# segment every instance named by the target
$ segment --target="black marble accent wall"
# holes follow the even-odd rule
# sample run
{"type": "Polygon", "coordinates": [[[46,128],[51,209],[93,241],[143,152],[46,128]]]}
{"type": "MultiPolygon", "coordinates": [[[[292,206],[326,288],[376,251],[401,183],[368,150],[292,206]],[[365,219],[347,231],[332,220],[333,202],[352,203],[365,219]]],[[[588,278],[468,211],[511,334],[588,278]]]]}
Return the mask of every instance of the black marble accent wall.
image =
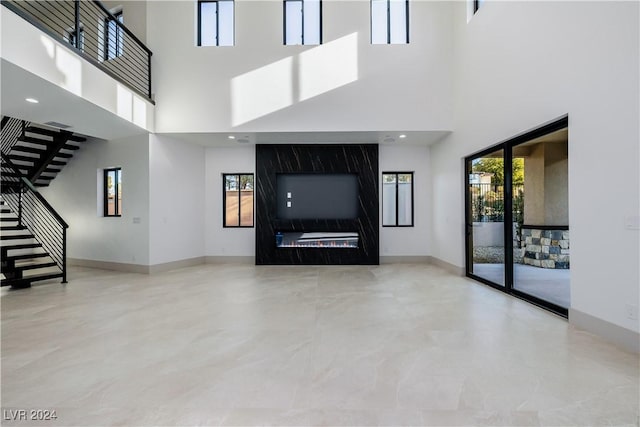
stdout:
{"type": "Polygon", "coordinates": [[[379,265],[378,144],[318,145],[280,145],[256,144],[256,258],[256,265],[293,265],[297,264],[316,265],[341,265],[352,264],[379,265]],[[357,174],[358,183],[358,198],[359,208],[358,217],[354,219],[278,219],[276,201],[276,177],[281,173],[357,174]],[[331,248],[277,247],[275,235],[277,231],[284,232],[358,232],[359,242],[357,248],[331,248]]]}

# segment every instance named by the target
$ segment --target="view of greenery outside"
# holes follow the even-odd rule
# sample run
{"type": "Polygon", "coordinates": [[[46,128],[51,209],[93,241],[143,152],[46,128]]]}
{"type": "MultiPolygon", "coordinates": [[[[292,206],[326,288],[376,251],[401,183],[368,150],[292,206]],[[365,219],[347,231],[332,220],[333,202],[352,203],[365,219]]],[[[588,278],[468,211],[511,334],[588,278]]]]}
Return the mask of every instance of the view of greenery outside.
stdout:
{"type": "MultiPolygon", "coordinates": [[[[493,174],[491,183],[495,185],[504,185],[504,162],[502,158],[481,158],[474,161],[472,167],[472,173],[489,173],[493,174]]],[[[515,158],[512,165],[513,175],[513,185],[524,185],[524,158],[515,158]]]]}
{"type": "MultiPolygon", "coordinates": [[[[472,166],[472,174],[491,174],[491,183],[478,183],[468,184],[471,195],[472,222],[504,222],[504,160],[500,158],[485,157],[474,160],[472,166]]],[[[520,262],[521,256],[519,245],[522,224],[524,220],[524,158],[514,158],[512,165],[513,174],[512,191],[513,196],[512,201],[514,232],[514,262],[520,262]]],[[[483,263],[504,263],[504,247],[474,246],[474,262],[483,263]]]]}
{"type": "MultiPolygon", "coordinates": [[[[485,173],[492,174],[490,184],[471,184],[472,206],[473,222],[500,222],[504,220],[504,162],[502,158],[481,158],[474,161],[472,167],[472,173],[477,174],[485,173]]],[[[513,221],[522,226],[524,208],[524,158],[514,158],[513,163],[513,221]]]]}

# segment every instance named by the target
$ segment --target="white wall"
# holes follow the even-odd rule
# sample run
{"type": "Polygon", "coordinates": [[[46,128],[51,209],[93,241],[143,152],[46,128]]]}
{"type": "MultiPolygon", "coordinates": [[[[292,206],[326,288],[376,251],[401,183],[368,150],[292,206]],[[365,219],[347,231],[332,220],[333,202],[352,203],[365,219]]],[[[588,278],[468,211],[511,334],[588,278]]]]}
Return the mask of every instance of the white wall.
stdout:
{"type": "Polygon", "coordinates": [[[68,257],[76,259],[142,265],[149,265],[149,140],[147,134],[134,137],[109,141],[92,141],[84,143],[71,160],[52,182],[50,186],[40,190],[43,195],[60,214],[70,226],[68,230],[68,257]],[[111,167],[122,167],[122,217],[103,217],[102,206],[102,170],[111,167]],[[133,217],[140,218],[140,223],[133,223],[133,217]]]}
{"type": "MultiPolygon", "coordinates": [[[[382,186],[382,172],[414,172],[414,227],[380,227],[380,256],[430,256],[431,228],[430,216],[432,197],[432,192],[429,148],[425,146],[411,146],[398,144],[394,145],[379,145],[379,181],[382,186]]],[[[380,224],[382,224],[382,204],[380,204],[380,224]]]]}
{"type": "Polygon", "coordinates": [[[633,2],[486,2],[467,25],[465,5],[460,1],[454,7],[453,19],[455,52],[454,65],[454,133],[432,149],[434,199],[439,202],[433,206],[433,256],[458,266],[464,266],[463,209],[463,157],[474,152],[568,113],[569,117],[569,223],[571,231],[571,304],[573,309],[633,331],[639,331],[638,320],[627,319],[625,304],[639,304],[639,231],[625,229],[625,217],[637,217],[639,210],[639,55],[638,4],[633,2]],[[607,179],[593,179],[594,174],[607,179]]]}
{"type": "Polygon", "coordinates": [[[370,23],[369,1],[323,1],[324,44],[320,46],[283,46],[282,29],[282,0],[263,1],[236,1],[235,47],[196,47],[196,1],[156,1],[148,3],[148,43],[153,52],[154,85],[156,94],[157,132],[302,131],[445,130],[451,127],[451,59],[450,2],[411,2],[411,43],[407,45],[370,45],[370,23]]]}
{"type": "Polygon", "coordinates": [[[147,22],[147,0],[105,0],[101,2],[111,11],[120,7],[123,13],[123,18],[125,26],[134,33],[139,40],[146,44],[147,22]]]}
{"type": "Polygon", "coordinates": [[[205,252],[206,256],[232,256],[253,257],[255,253],[255,228],[223,228],[222,179],[222,173],[255,173],[255,145],[250,145],[227,148],[206,148],[205,195],[205,252]]]}
{"type": "Polygon", "coordinates": [[[161,135],[151,135],[149,144],[150,208],[150,265],[190,259],[204,256],[205,200],[205,147],[175,140],[161,135]]]}
{"type": "MultiPolygon", "coordinates": [[[[153,130],[154,108],[151,103],[139,96],[69,49],[66,44],[57,42],[26,21],[7,9],[3,7],[0,11],[1,20],[2,46],[1,53],[2,59],[34,75],[48,83],[64,90],[78,97],[74,102],[87,101],[84,105],[88,119],[93,116],[95,108],[99,107],[103,114],[124,119],[138,127],[138,133],[153,130]]],[[[102,129],[103,125],[98,119],[88,123],[66,119],[65,123],[73,123],[74,131],[98,137],[110,134],[109,130],[102,129]]],[[[44,95],[55,89],[50,88],[45,90],[39,87],[33,96],[44,95]]],[[[49,120],[56,120],[56,106],[49,114],[49,120]]],[[[57,110],[63,111],[71,105],[57,106],[57,110]]],[[[3,111],[12,112],[14,107],[4,106],[3,111]]]]}

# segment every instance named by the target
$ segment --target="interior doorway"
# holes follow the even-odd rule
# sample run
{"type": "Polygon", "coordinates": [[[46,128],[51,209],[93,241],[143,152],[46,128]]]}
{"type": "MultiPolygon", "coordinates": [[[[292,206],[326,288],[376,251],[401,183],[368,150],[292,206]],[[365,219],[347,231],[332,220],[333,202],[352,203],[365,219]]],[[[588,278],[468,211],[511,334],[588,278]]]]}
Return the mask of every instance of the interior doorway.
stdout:
{"type": "Polygon", "coordinates": [[[554,122],[467,157],[465,170],[466,182],[465,200],[466,220],[466,270],[467,276],[551,310],[566,317],[570,306],[570,241],[568,191],[568,118],[564,117],[554,122]]]}

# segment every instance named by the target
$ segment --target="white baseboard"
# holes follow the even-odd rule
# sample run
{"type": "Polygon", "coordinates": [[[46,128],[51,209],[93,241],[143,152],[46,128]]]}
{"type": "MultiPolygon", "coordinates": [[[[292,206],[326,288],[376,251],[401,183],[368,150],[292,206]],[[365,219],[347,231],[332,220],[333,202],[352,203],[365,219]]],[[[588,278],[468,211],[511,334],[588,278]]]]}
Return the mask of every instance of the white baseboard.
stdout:
{"type": "Polygon", "coordinates": [[[248,264],[255,265],[255,256],[206,256],[204,261],[208,264],[222,264],[226,263],[233,264],[248,264]]]}
{"type": "Polygon", "coordinates": [[[196,257],[193,258],[176,261],[153,265],[149,266],[149,274],[154,274],[161,273],[176,269],[190,267],[198,265],[201,265],[206,263],[205,257],[196,257]]]}
{"type": "Polygon", "coordinates": [[[380,264],[388,264],[409,263],[429,263],[429,258],[431,257],[425,256],[380,256],[379,259],[380,264]]]}
{"type": "Polygon", "coordinates": [[[429,256],[429,263],[438,267],[442,268],[452,274],[458,276],[465,276],[465,267],[460,267],[440,259],[435,257],[429,256]]]}
{"type": "Polygon", "coordinates": [[[152,265],[144,265],[112,262],[71,258],[67,258],[67,262],[69,266],[75,266],[93,268],[116,271],[143,274],[156,274],[166,272],[171,270],[199,265],[206,263],[205,257],[198,257],[194,258],[152,265]]]}
{"type": "Polygon", "coordinates": [[[633,353],[640,353],[640,333],[630,330],[601,319],[595,317],[575,309],[569,308],[569,323],[588,332],[592,333],[613,344],[633,353]]]}
{"type": "Polygon", "coordinates": [[[144,274],[149,274],[149,266],[145,265],[122,263],[93,260],[81,259],[67,258],[67,264],[70,266],[75,266],[117,271],[124,272],[144,274]]]}

